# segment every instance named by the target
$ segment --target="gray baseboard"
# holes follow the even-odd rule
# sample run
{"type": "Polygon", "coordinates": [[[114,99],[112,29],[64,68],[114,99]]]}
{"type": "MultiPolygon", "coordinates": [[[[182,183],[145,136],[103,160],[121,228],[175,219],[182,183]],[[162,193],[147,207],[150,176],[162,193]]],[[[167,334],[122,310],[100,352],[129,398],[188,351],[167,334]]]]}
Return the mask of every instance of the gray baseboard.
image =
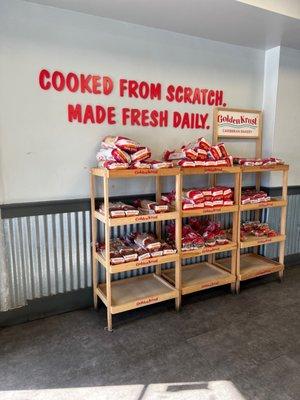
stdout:
{"type": "Polygon", "coordinates": [[[88,308],[93,305],[92,288],[86,288],[67,293],[44,297],[28,301],[28,305],[16,309],[4,312],[0,312],[0,328],[27,322],[71,311],[88,308]]]}

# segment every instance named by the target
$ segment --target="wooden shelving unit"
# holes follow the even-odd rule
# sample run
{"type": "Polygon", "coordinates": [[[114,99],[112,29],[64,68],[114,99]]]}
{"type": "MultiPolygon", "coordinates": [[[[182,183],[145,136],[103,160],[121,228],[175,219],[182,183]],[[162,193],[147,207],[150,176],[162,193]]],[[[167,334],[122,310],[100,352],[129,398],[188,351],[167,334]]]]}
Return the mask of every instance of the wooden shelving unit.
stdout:
{"type": "MultiPolygon", "coordinates": [[[[233,213],[232,232],[232,239],[228,244],[222,245],[218,245],[211,247],[203,247],[197,250],[187,251],[181,252],[181,260],[202,256],[208,256],[208,261],[185,266],[181,266],[180,273],[180,293],[183,295],[194,292],[207,289],[211,287],[231,284],[231,291],[235,292],[236,272],[236,261],[238,244],[237,241],[237,223],[239,212],[239,205],[240,167],[203,167],[183,168],[181,169],[183,177],[189,175],[197,175],[210,174],[210,177],[215,174],[232,174],[234,177],[234,206],[214,207],[203,209],[188,210],[182,211],[182,217],[187,217],[213,215],[224,213],[233,213]],[[231,251],[233,256],[230,259],[230,268],[229,270],[215,263],[214,254],[231,251]]],[[[173,269],[163,271],[162,276],[171,283],[174,283],[175,273],[173,269]]]]}
{"type": "Polygon", "coordinates": [[[171,299],[175,299],[176,310],[180,308],[180,267],[181,245],[181,208],[182,178],[180,168],[152,170],[145,169],[123,170],[109,170],[102,168],[92,168],[90,172],[91,202],[92,237],[93,281],[94,307],[98,308],[98,297],[102,300],[107,309],[107,330],[112,331],[112,314],[119,313],[151,304],[171,299]],[[164,214],[140,215],[132,217],[114,218],[109,217],[109,180],[120,178],[155,177],[156,183],[156,196],[158,201],[161,196],[161,178],[167,176],[175,176],[176,210],[164,214]],[[157,236],[161,237],[161,221],[174,219],[176,224],[175,240],[178,253],[172,255],[168,255],[114,265],[110,264],[110,231],[111,227],[149,222],[155,222],[157,236]],[[111,274],[128,271],[154,265],[156,266],[155,274],[143,275],[132,278],[112,281],[111,274]],[[95,209],[95,177],[101,177],[103,181],[104,205],[105,215],[95,209]],[[105,225],[105,258],[96,252],[97,230],[97,220],[105,225]],[[174,285],[169,284],[161,275],[161,264],[175,262],[174,285]],[[106,272],[105,284],[98,281],[98,263],[104,267],[106,272]]]}
{"type": "Polygon", "coordinates": [[[154,170],[121,170],[111,171],[100,168],[93,168],[90,172],[93,257],[93,283],[94,305],[97,309],[99,297],[107,307],[107,324],[108,330],[112,330],[112,314],[123,312],[128,310],[171,299],[175,299],[176,310],[180,308],[182,295],[207,289],[212,287],[230,284],[232,292],[239,293],[241,281],[268,274],[278,272],[281,280],[283,276],[284,264],[285,226],[286,220],[288,165],[271,165],[259,167],[213,167],[175,168],[154,170]],[[109,183],[110,179],[118,178],[155,177],[156,183],[156,200],[161,199],[161,178],[167,176],[175,176],[176,204],[175,210],[166,213],[116,218],[109,218],[109,183]],[[162,222],[168,220],[176,220],[176,232],[175,237],[177,253],[168,255],[114,265],[110,264],[110,231],[111,227],[151,222],[155,223],[157,236],[161,237],[162,222]],[[234,176],[234,205],[200,209],[182,210],[182,179],[188,175],[203,175],[209,174],[210,183],[216,184],[217,177],[221,174],[230,174],[234,176]],[[215,215],[224,213],[232,213],[232,236],[228,244],[202,248],[195,250],[181,252],[182,217],[215,215]],[[256,188],[260,189],[260,172],[273,171],[282,172],[282,198],[274,198],[267,202],[256,204],[241,205],[242,178],[244,173],[256,173],[256,188]],[[281,207],[280,231],[278,236],[272,237],[247,238],[244,242],[240,240],[240,227],[242,212],[254,209],[257,219],[261,210],[269,207],[281,207]],[[155,273],[114,281],[110,280],[112,274],[138,269],[155,265],[155,273]],[[271,243],[279,243],[279,262],[275,261],[257,254],[259,246],[271,243]],[[95,210],[95,177],[101,177],[103,181],[104,203],[105,214],[95,210]],[[95,246],[97,239],[97,220],[105,225],[105,258],[96,252],[95,246]],[[207,255],[207,261],[186,266],[182,266],[182,260],[207,255]],[[106,279],[105,283],[98,282],[98,263],[104,267],[106,272],[106,279]],[[215,254],[231,251],[231,257],[215,260],[215,254]],[[161,265],[174,262],[175,268],[161,270],[161,265]],[[241,255],[240,250],[252,247],[255,252],[241,255]]]}
{"type": "MultiPolygon", "coordinates": [[[[239,208],[237,222],[238,248],[236,262],[236,292],[239,293],[241,281],[276,272],[279,272],[280,281],[283,278],[284,266],[285,234],[287,202],[287,186],[289,165],[283,164],[268,164],[259,166],[240,166],[239,193],[241,197],[243,182],[243,174],[248,173],[254,173],[256,190],[260,190],[261,184],[261,173],[266,172],[277,172],[282,173],[282,194],[281,198],[272,198],[269,202],[265,202],[253,204],[246,204],[242,205],[240,197],[238,202],[239,208]],[[259,220],[261,209],[279,207],[281,211],[279,236],[269,238],[265,237],[257,238],[249,238],[244,241],[240,241],[240,228],[242,212],[251,210],[255,211],[255,219],[259,220]],[[258,255],[259,246],[272,243],[279,243],[279,261],[277,262],[266,257],[258,255]],[[253,253],[241,255],[241,250],[250,247],[253,249],[253,253]]],[[[258,110],[245,110],[225,109],[217,106],[214,110],[214,120],[213,145],[225,139],[238,141],[251,139],[255,141],[255,159],[262,158],[262,112],[258,110]],[[218,112],[223,110],[230,111],[239,111],[249,113],[253,113],[259,119],[257,133],[249,136],[232,134],[232,135],[224,134],[220,133],[218,129],[218,112]]],[[[232,258],[219,259],[217,264],[229,271],[232,263],[232,258]]]]}
{"type": "MultiPolygon", "coordinates": [[[[278,207],[281,209],[280,225],[279,235],[274,237],[247,238],[244,242],[239,240],[239,248],[236,266],[236,274],[237,278],[236,287],[237,294],[240,289],[240,282],[252,278],[278,272],[281,281],[283,277],[284,267],[284,261],[286,220],[287,198],[287,187],[289,166],[285,164],[281,165],[270,165],[254,167],[241,167],[240,192],[242,191],[243,173],[256,173],[256,189],[260,190],[261,172],[282,172],[282,193],[281,198],[274,198],[270,201],[256,204],[252,204],[240,205],[240,221],[242,218],[242,211],[255,210],[255,217],[259,220],[259,211],[265,208],[278,207]],[[279,243],[279,262],[269,259],[258,254],[259,246],[272,243],[279,243]],[[251,247],[254,249],[254,253],[241,255],[239,250],[251,247]]],[[[221,265],[226,264],[227,260],[220,260],[221,265]]],[[[240,223],[238,229],[238,235],[240,239],[240,223]]]]}

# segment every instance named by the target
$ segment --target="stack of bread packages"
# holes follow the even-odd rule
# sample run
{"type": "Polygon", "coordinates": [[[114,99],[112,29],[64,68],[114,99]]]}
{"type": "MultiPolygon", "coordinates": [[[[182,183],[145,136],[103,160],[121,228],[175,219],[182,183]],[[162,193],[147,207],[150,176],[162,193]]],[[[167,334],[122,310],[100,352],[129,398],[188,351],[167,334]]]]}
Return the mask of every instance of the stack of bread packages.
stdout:
{"type": "Polygon", "coordinates": [[[151,150],[147,147],[140,144],[134,140],[121,136],[105,136],[101,143],[101,146],[96,156],[98,162],[98,166],[110,169],[147,168],[145,169],[151,169],[168,168],[173,166],[173,162],[151,160],[151,150]]]}
{"type": "Polygon", "coordinates": [[[233,158],[229,154],[223,142],[216,145],[212,145],[207,142],[205,138],[201,137],[195,141],[183,146],[178,150],[165,150],[163,157],[165,161],[172,161],[179,166],[186,167],[195,167],[202,166],[200,167],[223,166],[233,166],[233,158]]]}

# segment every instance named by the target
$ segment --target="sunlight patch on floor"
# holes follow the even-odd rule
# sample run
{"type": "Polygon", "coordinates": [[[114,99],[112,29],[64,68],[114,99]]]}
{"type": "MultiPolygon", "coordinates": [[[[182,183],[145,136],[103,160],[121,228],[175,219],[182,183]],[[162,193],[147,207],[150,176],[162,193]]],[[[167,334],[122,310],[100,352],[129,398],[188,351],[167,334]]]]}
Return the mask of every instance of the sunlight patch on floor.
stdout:
{"type": "Polygon", "coordinates": [[[231,381],[209,381],[207,382],[162,383],[145,385],[140,384],[134,385],[105,386],[91,387],[69,388],[46,389],[30,390],[0,391],[0,400],[95,400],[188,400],[246,400],[235,387],[231,381]]]}

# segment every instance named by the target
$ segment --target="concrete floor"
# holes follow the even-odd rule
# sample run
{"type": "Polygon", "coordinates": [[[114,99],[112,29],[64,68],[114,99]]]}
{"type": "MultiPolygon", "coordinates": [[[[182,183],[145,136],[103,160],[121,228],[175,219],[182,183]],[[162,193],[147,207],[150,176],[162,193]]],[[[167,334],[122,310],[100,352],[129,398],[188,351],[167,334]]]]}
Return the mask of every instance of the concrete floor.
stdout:
{"type": "Polygon", "coordinates": [[[273,275],[243,284],[240,296],[232,296],[227,287],[210,290],[185,297],[181,313],[175,313],[172,302],[155,305],[114,317],[115,332],[111,333],[104,331],[105,319],[104,307],[97,313],[92,310],[77,311],[0,330],[0,400],[7,400],[53,400],[67,399],[78,400],[112,400],[186,399],[209,400],[300,400],[300,266],[287,270],[284,283],[280,285],[273,275]]]}

